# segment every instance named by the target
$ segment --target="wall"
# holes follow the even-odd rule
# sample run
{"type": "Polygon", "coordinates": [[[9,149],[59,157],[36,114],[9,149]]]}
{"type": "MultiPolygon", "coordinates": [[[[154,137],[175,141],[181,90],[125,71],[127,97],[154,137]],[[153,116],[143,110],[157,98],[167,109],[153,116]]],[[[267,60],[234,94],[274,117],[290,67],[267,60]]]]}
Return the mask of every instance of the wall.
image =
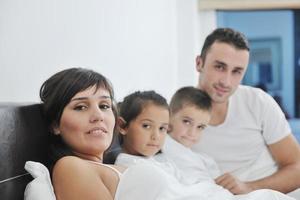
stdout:
{"type": "Polygon", "coordinates": [[[280,92],[283,99],[283,104],[289,114],[293,117],[294,115],[294,48],[294,39],[293,32],[294,34],[293,23],[293,15],[292,11],[283,10],[281,11],[252,11],[237,12],[239,11],[231,12],[219,12],[217,17],[218,21],[218,26],[231,27],[236,29],[242,32],[250,39],[262,38],[277,37],[281,38],[282,44],[282,64],[280,73],[282,74],[281,85],[282,83],[282,89],[278,92],[280,92]]]}
{"type": "Polygon", "coordinates": [[[195,1],[173,0],[114,0],[110,1],[100,0],[83,1],[79,0],[1,0],[0,5],[0,92],[1,90],[0,101],[31,102],[39,101],[38,93],[40,86],[44,80],[57,71],[69,67],[78,66],[91,68],[103,74],[109,78],[114,86],[118,101],[130,92],[140,89],[154,89],[169,98],[180,85],[196,85],[196,78],[194,66],[194,56],[198,50],[196,43],[201,36],[198,30],[198,21],[199,15],[195,1]]]}
{"type": "Polygon", "coordinates": [[[197,1],[177,0],[177,6],[178,10],[177,15],[177,44],[178,42],[177,51],[178,64],[176,76],[176,90],[179,87],[189,85],[197,85],[198,74],[196,71],[195,59],[198,54],[200,54],[201,48],[206,37],[212,30],[216,28],[216,11],[203,11],[199,12],[198,8],[197,1]]]}

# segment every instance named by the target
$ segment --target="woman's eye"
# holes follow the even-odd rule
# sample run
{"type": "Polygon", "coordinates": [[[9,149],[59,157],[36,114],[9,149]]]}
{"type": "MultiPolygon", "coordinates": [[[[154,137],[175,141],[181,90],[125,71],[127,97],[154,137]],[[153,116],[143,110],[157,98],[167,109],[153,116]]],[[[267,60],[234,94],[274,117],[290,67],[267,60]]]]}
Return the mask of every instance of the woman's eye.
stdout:
{"type": "Polygon", "coordinates": [[[103,110],[107,110],[111,108],[111,106],[106,104],[101,104],[100,103],[99,108],[103,110]]]}
{"type": "Polygon", "coordinates": [[[74,110],[81,111],[87,109],[87,106],[83,105],[78,105],[74,107],[74,110]]]}
{"type": "Polygon", "coordinates": [[[148,124],[142,124],[142,127],[146,129],[149,129],[150,127],[150,125],[148,124]]]}

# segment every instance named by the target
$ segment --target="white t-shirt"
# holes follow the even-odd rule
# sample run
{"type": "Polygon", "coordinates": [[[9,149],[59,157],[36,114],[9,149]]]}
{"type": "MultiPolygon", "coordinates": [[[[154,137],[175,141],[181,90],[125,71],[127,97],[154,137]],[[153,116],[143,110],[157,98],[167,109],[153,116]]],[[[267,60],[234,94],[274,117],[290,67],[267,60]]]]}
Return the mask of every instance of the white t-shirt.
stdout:
{"type": "MultiPolygon", "coordinates": [[[[199,157],[188,157],[192,155],[184,152],[177,152],[183,149],[174,149],[172,145],[172,148],[167,148],[167,153],[160,153],[155,155],[151,157],[147,157],[131,155],[126,153],[120,153],[116,159],[115,164],[124,166],[129,167],[134,166],[141,163],[146,163],[157,166],[167,173],[175,178],[180,182],[185,185],[191,185],[196,183],[205,182],[209,182],[215,184],[214,178],[220,175],[220,174],[215,162],[213,160],[207,159],[204,161],[199,157]],[[210,167],[211,169],[209,170],[205,167],[210,167]],[[176,156],[178,158],[175,163],[176,156]],[[196,160],[192,159],[196,158],[196,160]],[[209,173],[213,173],[213,175],[209,173]]],[[[170,142],[176,142],[169,137],[167,144],[170,144],[170,142]]],[[[191,153],[195,154],[195,153],[190,150],[191,153]]],[[[184,145],[183,148],[188,149],[184,147],[184,145]]],[[[176,144],[180,145],[179,143],[176,144]]]]}
{"type": "Polygon", "coordinates": [[[278,167],[267,147],[269,145],[277,142],[290,134],[291,130],[287,121],[283,113],[278,105],[272,97],[260,89],[254,88],[247,86],[239,86],[233,95],[229,98],[228,112],[224,123],[216,126],[209,126],[204,130],[199,142],[192,149],[196,152],[203,152],[214,158],[222,172],[231,172],[243,181],[249,181],[262,178],[272,174],[277,171],[278,167]]]}
{"type": "Polygon", "coordinates": [[[180,171],[172,160],[168,159],[164,154],[160,153],[154,156],[150,157],[138,156],[125,153],[120,153],[117,157],[115,163],[117,165],[122,165],[128,167],[134,166],[141,163],[146,163],[157,166],[167,173],[174,177],[180,181],[185,182],[184,178],[181,173],[180,171]]]}

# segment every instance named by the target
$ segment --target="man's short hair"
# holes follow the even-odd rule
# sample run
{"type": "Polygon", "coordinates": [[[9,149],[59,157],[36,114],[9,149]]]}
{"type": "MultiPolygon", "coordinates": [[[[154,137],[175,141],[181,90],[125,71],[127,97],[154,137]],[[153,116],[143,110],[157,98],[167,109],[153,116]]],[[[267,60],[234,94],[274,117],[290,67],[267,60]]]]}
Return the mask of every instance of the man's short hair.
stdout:
{"type": "Polygon", "coordinates": [[[205,61],[206,55],[210,48],[214,43],[215,42],[222,42],[231,45],[237,49],[250,51],[250,49],[248,41],[244,34],[241,33],[241,32],[234,30],[230,28],[216,28],[212,33],[207,36],[202,48],[200,57],[205,61]]]}

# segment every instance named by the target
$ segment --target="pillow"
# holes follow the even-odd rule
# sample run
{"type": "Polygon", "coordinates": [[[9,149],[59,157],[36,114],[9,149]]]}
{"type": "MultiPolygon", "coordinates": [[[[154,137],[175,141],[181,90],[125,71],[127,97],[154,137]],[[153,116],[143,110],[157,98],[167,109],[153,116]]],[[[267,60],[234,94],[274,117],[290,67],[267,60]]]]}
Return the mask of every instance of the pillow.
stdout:
{"type": "Polygon", "coordinates": [[[50,177],[48,169],[42,164],[38,162],[28,161],[25,164],[25,168],[27,172],[29,172],[34,179],[29,183],[27,185],[25,189],[24,196],[24,200],[56,200],[56,199],[50,177]]]}

